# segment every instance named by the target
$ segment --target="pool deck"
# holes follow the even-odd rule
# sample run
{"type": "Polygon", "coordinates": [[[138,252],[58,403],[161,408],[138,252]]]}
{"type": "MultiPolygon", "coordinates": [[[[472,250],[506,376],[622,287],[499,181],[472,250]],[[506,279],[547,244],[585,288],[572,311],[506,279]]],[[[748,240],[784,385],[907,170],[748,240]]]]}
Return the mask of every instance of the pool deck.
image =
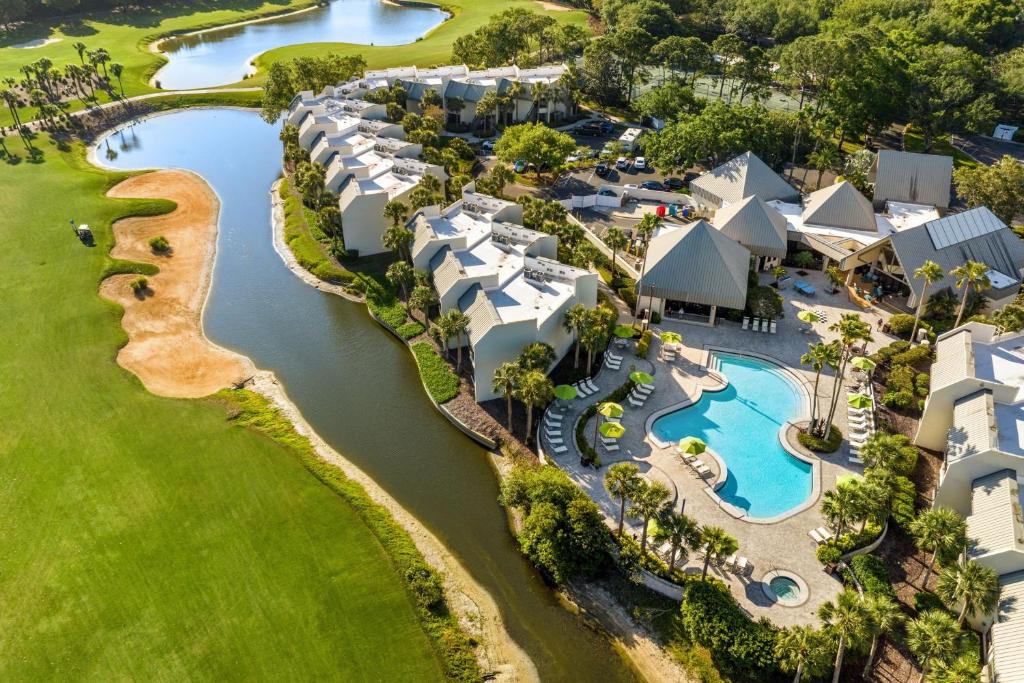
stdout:
{"type": "MultiPolygon", "coordinates": [[[[684,335],[684,346],[673,364],[661,359],[661,341],[653,340],[648,360],[636,359],[631,346],[625,350],[612,349],[624,357],[619,371],[602,367],[595,380],[601,391],[587,399],[570,401],[564,408],[563,430],[568,451],[553,458],[600,506],[611,523],[617,520],[618,506],[602,485],[608,466],[621,461],[633,461],[645,476],[671,484],[674,505],[703,525],[721,526],[739,540],[739,555],[747,557],[752,567],[744,578],[713,566],[710,571],[726,582],[741,605],[755,618],[766,616],[781,626],[816,622],[816,608],[842,591],[841,582],[825,573],[815,555],[816,546],[807,531],[827,524],[818,511],[821,492],[832,489],[838,476],[862,470],[848,463],[846,442],[836,453],[820,456],[796,447],[805,458],[814,462],[815,486],[806,508],[771,523],[747,521],[720,507],[719,501],[705,490],[719,478],[720,468],[714,457],[701,456],[714,475],[703,481],[674,453],[674,445],[662,449],[649,437],[648,426],[659,413],[699,399],[701,391],[720,388],[719,378],[705,367],[709,349],[724,350],[770,358],[801,380],[811,394],[815,375],[798,363],[808,344],[836,338],[827,328],[841,313],[858,312],[871,324],[889,315],[876,309],[863,312],[842,293],[827,295],[820,272],[802,278],[818,287],[818,295],[810,298],[784,289],[785,314],[775,335],[742,330],[739,324],[722,321],[715,328],[672,321],[652,326],[656,333],[670,329],[684,335]],[[654,374],[655,391],[641,409],[624,402],[625,413],[621,421],[627,430],[616,453],[597,446],[603,465],[598,469],[581,466],[573,435],[574,426],[587,406],[621,386],[634,368],[654,374]],[[769,600],[762,587],[762,578],[778,569],[795,573],[807,583],[810,599],[796,607],[786,607],[769,600]],[[801,308],[823,310],[828,316],[828,323],[815,323],[813,333],[804,333],[805,324],[795,318],[801,308]]],[[[819,403],[826,412],[832,384],[830,374],[819,386],[819,403]]],[[[875,330],[869,353],[895,339],[875,330]]],[[[702,560],[692,551],[685,565],[687,572],[701,572],[702,560]]],[[[845,403],[841,397],[835,422],[845,433],[846,421],[845,403]]],[[[627,517],[627,528],[639,538],[640,525],[627,517]]]]}

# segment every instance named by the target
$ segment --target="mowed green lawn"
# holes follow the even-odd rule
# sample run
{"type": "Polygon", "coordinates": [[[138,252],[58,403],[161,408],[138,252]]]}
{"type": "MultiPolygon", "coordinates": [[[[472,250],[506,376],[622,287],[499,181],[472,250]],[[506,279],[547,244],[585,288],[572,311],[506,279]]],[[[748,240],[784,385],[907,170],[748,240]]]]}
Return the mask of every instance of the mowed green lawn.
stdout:
{"type": "Polygon", "coordinates": [[[102,197],[116,176],[86,166],[75,153],[62,154],[40,139],[46,152],[43,164],[0,165],[4,205],[0,217],[0,417],[0,680],[346,680],[403,681],[440,679],[443,672],[388,556],[354,509],[306,471],[294,455],[263,436],[228,422],[224,408],[213,401],[172,400],[153,396],[115,362],[116,349],[124,340],[116,307],[101,300],[97,292],[114,218],[142,209],[167,210],[167,202],[114,201],[102,197]],[[99,242],[95,249],[81,245],[67,224],[70,218],[91,224],[99,242]]]}

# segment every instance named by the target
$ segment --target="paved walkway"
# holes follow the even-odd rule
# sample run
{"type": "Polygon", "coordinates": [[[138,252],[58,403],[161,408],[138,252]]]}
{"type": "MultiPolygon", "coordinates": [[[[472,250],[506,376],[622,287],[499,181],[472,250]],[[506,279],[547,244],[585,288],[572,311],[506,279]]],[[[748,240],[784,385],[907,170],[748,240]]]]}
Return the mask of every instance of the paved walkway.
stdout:
{"type": "MultiPolygon", "coordinates": [[[[589,398],[570,402],[563,417],[565,443],[570,450],[554,459],[598,503],[612,524],[617,520],[618,504],[603,487],[603,477],[610,465],[623,460],[635,462],[646,477],[670,483],[676,509],[683,509],[699,523],[720,526],[739,539],[740,555],[748,557],[754,569],[743,579],[714,567],[712,571],[729,585],[736,599],[756,618],[767,616],[780,625],[816,622],[816,608],[842,590],[841,582],[824,573],[815,555],[816,548],[807,531],[826,524],[819,511],[820,492],[833,488],[837,477],[860,469],[848,464],[846,444],[837,453],[821,457],[802,451],[815,462],[819,493],[810,507],[783,520],[769,524],[748,522],[724,511],[704,490],[720,476],[714,457],[703,458],[713,471],[706,481],[698,478],[669,448],[660,448],[647,436],[646,423],[655,412],[695,398],[699,388],[717,385],[718,379],[704,367],[709,345],[771,356],[803,378],[810,393],[814,374],[799,366],[799,356],[806,351],[808,343],[835,337],[825,324],[816,324],[811,334],[800,331],[807,326],[796,319],[797,309],[808,308],[825,311],[831,324],[844,312],[853,312],[856,308],[843,293],[828,296],[820,272],[801,278],[818,286],[818,296],[809,299],[785,289],[785,314],[775,335],[741,330],[739,324],[724,322],[713,328],[671,321],[653,327],[657,331],[671,329],[684,335],[684,349],[673,364],[660,359],[660,341],[652,343],[650,360],[637,359],[631,350],[615,350],[625,357],[618,371],[602,368],[594,380],[602,390],[589,398]],[[587,406],[611,393],[625,382],[633,368],[653,373],[655,390],[643,408],[635,408],[625,401],[622,422],[628,432],[620,441],[620,450],[611,454],[598,445],[602,463],[599,469],[582,466],[574,441],[574,426],[587,406]],[[798,574],[809,586],[809,601],[797,607],[785,607],[771,601],[764,594],[761,579],[777,568],[798,574]]],[[[821,382],[819,403],[825,410],[832,386],[830,378],[821,382]]],[[[703,562],[692,552],[685,565],[687,571],[699,572],[703,562]]],[[[877,332],[868,352],[893,340],[877,332]]],[[[841,405],[835,422],[845,430],[845,411],[841,405]]],[[[889,314],[872,312],[862,317],[872,322],[889,314]]],[[[628,519],[629,531],[639,536],[640,524],[628,519]]],[[[590,421],[586,432],[590,441],[594,424],[590,421]]]]}

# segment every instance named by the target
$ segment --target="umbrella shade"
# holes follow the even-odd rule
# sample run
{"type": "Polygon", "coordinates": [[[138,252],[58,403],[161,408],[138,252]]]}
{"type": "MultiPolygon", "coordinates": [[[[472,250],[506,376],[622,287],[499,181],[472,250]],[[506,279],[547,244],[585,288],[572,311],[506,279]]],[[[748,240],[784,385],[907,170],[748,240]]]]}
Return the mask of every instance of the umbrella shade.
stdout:
{"type": "Polygon", "coordinates": [[[635,335],[635,329],[629,325],[619,325],[614,328],[613,333],[616,337],[624,339],[632,339],[635,335]]]}
{"type": "Polygon", "coordinates": [[[867,395],[858,393],[849,395],[848,400],[849,405],[854,408],[868,408],[873,406],[873,400],[867,395]]]}
{"type": "Polygon", "coordinates": [[[675,332],[667,331],[661,333],[660,338],[663,344],[680,344],[683,340],[682,335],[675,332]]]}
{"type": "Polygon", "coordinates": [[[598,408],[598,412],[605,417],[621,417],[624,412],[624,408],[619,404],[612,402],[604,402],[598,408]]]}
{"type": "Polygon", "coordinates": [[[815,323],[820,321],[819,317],[814,311],[808,310],[802,310],[797,313],[798,319],[804,322],[811,323],[815,323]]]}
{"type": "Polygon", "coordinates": [[[853,366],[865,372],[870,372],[876,367],[876,363],[867,357],[859,356],[850,361],[853,366]]]}
{"type": "Polygon", "coordinates": [[[577,397],[578,393],[577,389],[570,385],[557,385],[554,390],[554,395],[561,400],[571,400],[577,397]]]}
{"type": "Polygon", "coordinates": [[[629,376],[630,380],[637,384],[651,384],[654,380],[653,376],[645,372],[639,371],[633,371],[629,376]]]}
{"type": "Polygon", "coordinates": [[[599,429],[600,433],[605,437],[615,439],[622,437],[626,433],[626,428],[619,423],[611,422],[604,422],[599,429]]]}
{"type": "Polygon", "coordinates": [[[702,440],[696,437],[685,437],[679,441],[678,448],[681,452],[683,452],[694,455],[701,455],[706,449],[706,443],[702,440]]]}

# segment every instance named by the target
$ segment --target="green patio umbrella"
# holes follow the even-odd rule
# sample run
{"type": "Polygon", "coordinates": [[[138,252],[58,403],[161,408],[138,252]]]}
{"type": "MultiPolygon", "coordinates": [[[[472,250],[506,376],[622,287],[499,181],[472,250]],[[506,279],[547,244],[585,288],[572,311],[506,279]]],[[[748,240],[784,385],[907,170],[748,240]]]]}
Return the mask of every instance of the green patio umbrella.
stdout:
{"type": "Polygon", "coordinates": [[[635,371],[629,374],[629,379],[636,384],[651,384],[654,380],[653,376],[643,371],[635,371]]]}
{"type": "Polygon", "coordinates": [[[876,366],[876,363],[869,358],[862,356],[858,356],[850,361],[851,365],[869,374],[876,366]]]}
{"type": "Polygon", "coordinates": [[[681,344],[683,340],[682,334],[670,331],[661,332],[660,338],[663,344],[669,345],[672,344],[681,344]]]}
{"type": "Polygon", "coordinates": [[[602,435],[607,438],[617,439],[621,437],[625,434],[626,430],[621,424],[613,422],[605,422],[600,426],[599,430],[602,435]]]}
{"type": "Polygon", "coordinates": [[[635,328],[629,325],[618,325],[613,329],[613,334],[617,337],[623,339],[632,339],[635,335],[635,328]]]}
{"type": "Polygon", "coordinates": [[[859,393],[849,395],[848,400],[849,406],[859,409],[869,408],[873,406],[873,400],[867,395],[859,393]]]}
{"type": "Polygon", "coordinates": [[[620,404],[612,402],[606,402],[599,405],[598,409],[598,413],[607,418],[615,418],[623,416],[624,408],[620,404]]]}
{"type": "Polygon", "coordinates": [[[555,397],[560,400],[571,400],[577,397],[578,393],[577,389],[573,386],[569,385],[559,385],[555,387],[554,392],[555,397]]]}
{"type": "Polygon", "coordinates": [[[797,318],[802,321],[808,323],[815,323],[820,321],[818,314],[813,311],[809,310],[802,310],[797,313],[797,318]]]}
{"type": "Polygon", "coordinates": [[[690,436],[681,439],[678,444],[678,450],[683,453],[694,455],[701,455],[706,449],[706,443],[699,438],[690,436]]]}

